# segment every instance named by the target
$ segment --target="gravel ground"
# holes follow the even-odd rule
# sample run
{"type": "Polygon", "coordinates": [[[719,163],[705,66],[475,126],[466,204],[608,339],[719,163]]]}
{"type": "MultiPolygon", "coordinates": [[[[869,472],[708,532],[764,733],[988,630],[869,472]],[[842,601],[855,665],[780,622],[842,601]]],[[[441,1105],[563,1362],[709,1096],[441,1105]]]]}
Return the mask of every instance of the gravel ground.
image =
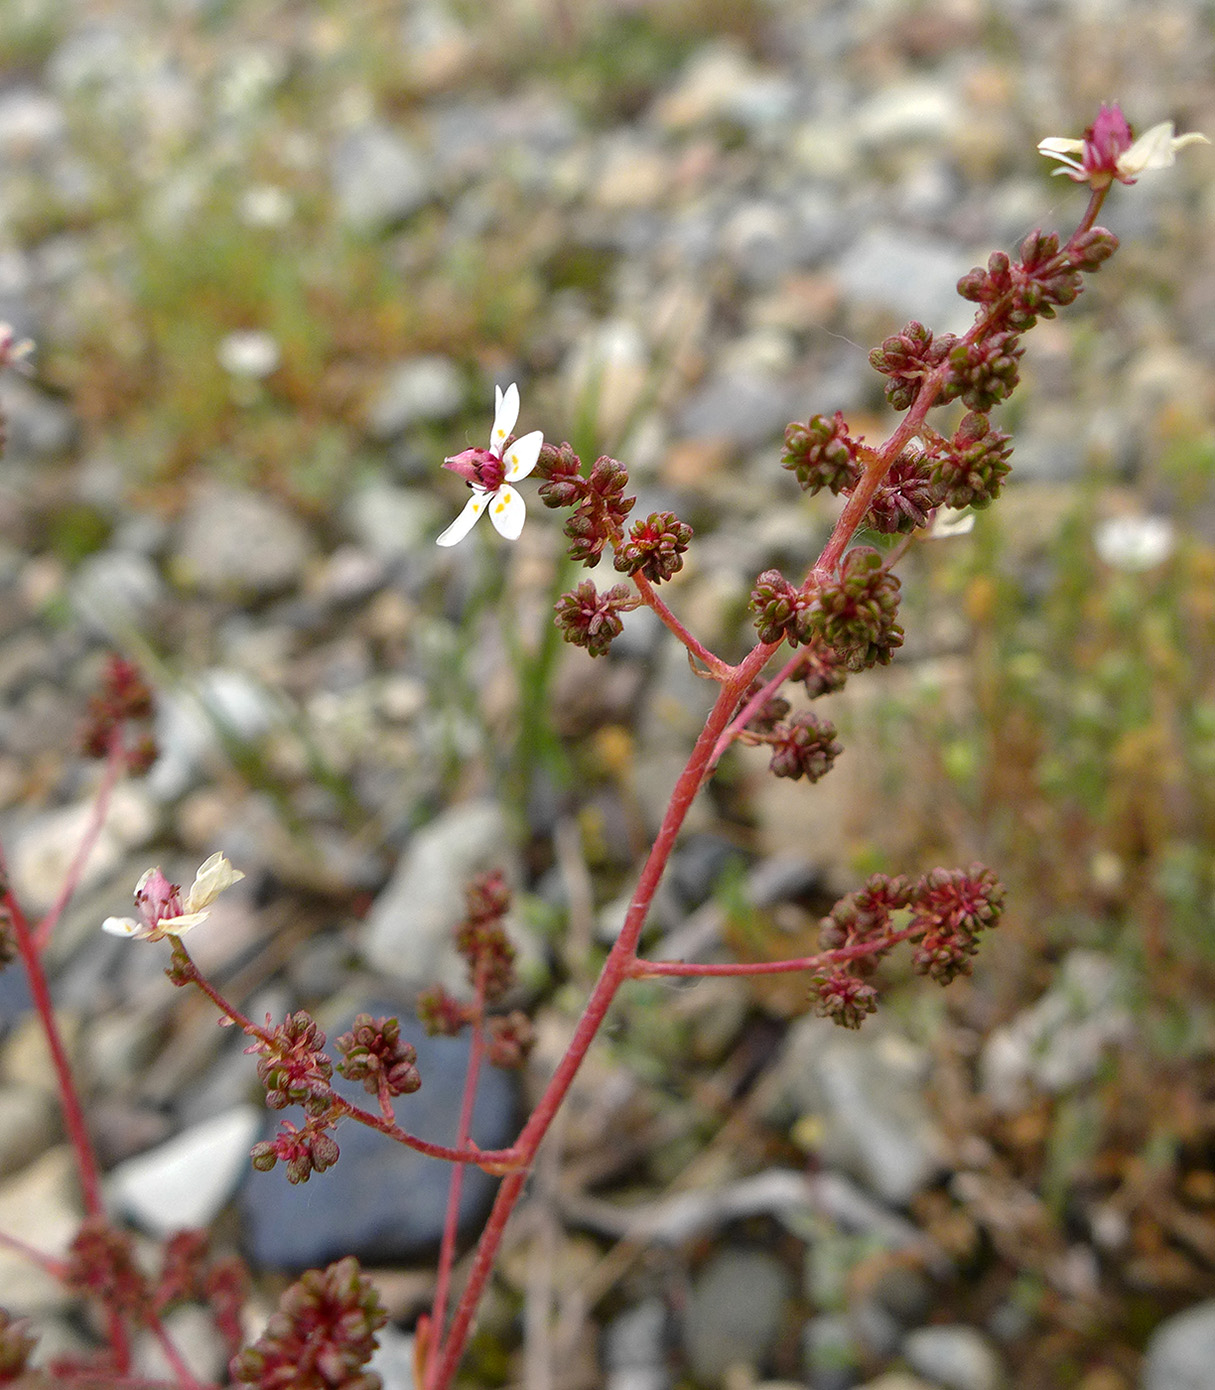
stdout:
{"type": "MultiPolygon", "coordinates": [[[[199,959],[250,1017],[308,1006],[331,1034],[360,1010],[407,1011],[419,986],[459,978],[448,940],[466,875],[502,862],[517,889],[514,923],[540,1040],[522,1090],[497,1073],[483,1095],[481,1143],[508,1143],[527,1093],[553,1064],[707,700],[675,647],[640,613],[605,660],[545,645],[562,538],[537,502],[515,547],[486,532],[449,551],[433,544],[463,499],[439,461],[487,434],[494,384],[520,383],[521,427],[628,463],[641,514],[668,507],[693,522],[697,541],[670,600],[709,645],[740,653],[754,574],[811,562],[834,515],[778,468],[784,424],[839,408],[872,439],[890,423],[866,351],[909,318],[957,332],[971,317],[953,286],[992,249],[1080,218],[1084,196],[1034,153],[1041,137],[1079,134],[1103,100],[1118,99],[1135,123],[1215,132],[1215,10],[1210,3],[851,0],[499,0],[498,4],[32,3],[0,5],[0,316],[37,343],[30,372],[0,381],[8,428],[0,485],[0,838],[22,902],[45,911],[73,855],[98,774],[75,750],[83,708],[112,649],[140,662],[156,690],[158,760],[122,787],[48,957],[114,1204],[149,1238],[197,1221],[251,1257],[263,1312],[291,1272],[357,1249],[394,1312],[381,1366],[388,1390],[406,1390],[408,1333],[426,1300],[446,1176],[342,1133],[343,1162],[303,1190],[248,1173],[247,1148],[267,1127],[249,1057],[165,982],[160,951],[99,936],[149,863],[184,881],[218,847],[247,873],[199,937],[199,959]]],[[[1210,1045],[1183,1049],[1166,1075],[1146,1054],[1121,952],[1043,944],[1014,902],[1012,944],[956,1006],[905,1004],[856,1036],[804,1017],[796,990],[638,990],[589,1064],[512,1237],[472,1358],[474,1384],[629,1389],[791,1382],[819,1390],[1182,1389],[1207,1384],[1215,1316],[1210,1045]],[[1100,1084],[1106,1148],[1085,1150],[1083,1097],[1100,1084]]],[[[1077,305],[1032,333],[1011,420],[1017,452],[1000,542],[1031,599],[1048,581],[1042,547],[1098,477],[1084,533],[1099,546],[1121,518],[1136,545],[1215,542],[1207,485],[1165,487],[1178,456],[1209,461],[1215,387],[1215,183],[1202,148],[1153,181],[1114,191],[1103,219],[1125,243],[1077,305]]],[[[695,812],[655,911],[656,950],[747,941],[742,903],[776,935],[804,933],[864,869],[974,858],[989,827],[952,824],[933,774],[893,781],[881,730],[926,688],[973,700],[976,608],[950,597],[944,565],[914,557],[906,652],[843,707],[852,761],[814,793],[769,780],[746,758],[695,812]]],[[[14,969],[0,976],[0,1229],[54,1251],[71,1235],[78,1202],[27,999],[14,969]]],[[[0,1251],[0,1305],[35,1314],[45,1350],[78,1347],[87,1330],[55,1285],[0,1251]]],[[[463,1053],[419,1039],[428,1136],[451,1128],[463,1053]]],[[[205,1375],[222,1373],[215,1337],[186,1319],[179,1333],[205,1375]]]]}

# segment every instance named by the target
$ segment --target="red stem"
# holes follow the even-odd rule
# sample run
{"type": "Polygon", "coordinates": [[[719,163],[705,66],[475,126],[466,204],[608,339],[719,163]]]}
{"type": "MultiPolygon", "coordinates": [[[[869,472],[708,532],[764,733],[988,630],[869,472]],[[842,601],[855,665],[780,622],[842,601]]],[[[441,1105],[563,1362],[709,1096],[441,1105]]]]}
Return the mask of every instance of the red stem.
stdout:
{"type": "Polygon", "coordinates": [[[775,648],[761,643],[724,681],[720,692],[675,787],[661,825],[639,879],[621,931],[609,953],[567,1049],[514,1146],[522,1171],[512,1172],[501,1183],[491,1214],[477,1247],[470,1273],[442,1348],[442,1354],[428,1390],[444,1390],[456,1372],[507,1221],[523,1189],[527,1170],[619,988],[630,976],[638,941],[651,903],[679,831],[695,796],[712,768],[717,742],[745,689],[775,648]]]}
{"type": "Polygon", "coordinates": [[[639,979],[662,976],[678,976],[765,975],[814,970],[824,965],[836,964],[883,954],[902,942],[922,932],[924,927],[912,925],[900,931],[887,933],[877,939],[819,953],[809,957],[762,962],[746,962],[693,963],[674,961],[650,961],[638,958],[633,961],[630,968],[631,977],[639,979]]]}
{"type": "Polygon", "coordinates": [[[105,768],[97,793],[88,825],[54,901],[36,929],[34,935],[34,946],[40,952],[45,950],[51,935],[68,903],[78,886],[86,864],[104,825],[113,791],[123,767],[125,758],[121,725],[116,725],[109,735],[105,768]]]}
{"type": "MultiPolygon", "coordinates": [[[[31,996],[50,1052],[66,1130],[74,1156],[85,1210],[87,1217],[103,1222],[107,1219],[102,1200],[99,1170],[67,1052],[58,1026],[47,980],[30,923],[11,890],[5,887],[1,896],[11,923],[14,939],[26,974],[31,996]]],[[[130,1349],[125,1326],[118,1311],[108,1305],[105,1310],[109,1339],[118,1371],[125,1374],[130,1368],[130,1349]]]]}
{"type": "MultiPolygon", "coordinates": [[[[499,1169],[516,1166],[516,1148],[497,1150],[480,1150],[468,1143],[456,1148],[432,1143],[409,1133],[386,1116],[362,1109],[331,1089],[318,1087],[318,1094],[326,1097],[335,1113],[365,1125],[424,1155],[460,1164],[470,1163],[499,1169]]],[[[199,972],[180,937],[171,936],[178,981],[195,985],[217,1008],[246,1034],[264,1043],[272,1042],[273,1033],[255,1024],[233,1005],[199,972]]]]}
{"type": "Polygon", "coordinates": [[[692,655],[696,656],[708,669],[714,679],[722,680],[728,677],[732,668],[703,645],[683,624],[658,595],[652,583],[640,572],[631,576],[643,600],[692,655]]]}
{"type": "MultiPolygon", "coordinates": [[[[438,1265],[436,1289],[432,1307],[431,1324],[436,1348],[442,1344],[442,1332],[446,1317],[448,1295],[454,1258],[464,1171],[463,1165],[458,1165],[452,1173],[438,1265]]],[[[457,1148],[466,1148],[469,1142],[477,1086],[484,1050],[484,967],[479,964],[470,1050],[463,1091],[457,1136],[457,1148]]]]}

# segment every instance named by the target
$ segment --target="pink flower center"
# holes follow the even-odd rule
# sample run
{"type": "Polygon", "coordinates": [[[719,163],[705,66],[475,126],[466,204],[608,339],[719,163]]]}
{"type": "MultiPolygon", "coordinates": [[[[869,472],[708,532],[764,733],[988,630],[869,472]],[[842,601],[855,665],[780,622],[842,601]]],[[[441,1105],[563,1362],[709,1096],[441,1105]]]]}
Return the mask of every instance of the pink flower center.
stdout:
{"type": "Polygon", "coordinates": [[[146,925],[154,930],[161,920],[181,916],[183,911],[180,886],[171,883],[158,868],[146,875],[137,888],[135,895],[135,905],[146,925]]]}
{"type": "Polygon", "coordinates": [[[496,492],[505,480],[506,466],[501,459],[488,449],[480,448],[469,448],[456,455],[444,460],[443,466],[459,474],[472,486],[487,492],[496,492]]]}
{"type": "Polygon", "coordinates": [[[1113,175],[1117,174],[1117,161],[1133,142],[1132,132],[1118,105],[1108,106],[1103,104],[1096,119],[1085,133],[1083,159],[1084,168],[1090,172],[1101,172],[1113,175]]]}

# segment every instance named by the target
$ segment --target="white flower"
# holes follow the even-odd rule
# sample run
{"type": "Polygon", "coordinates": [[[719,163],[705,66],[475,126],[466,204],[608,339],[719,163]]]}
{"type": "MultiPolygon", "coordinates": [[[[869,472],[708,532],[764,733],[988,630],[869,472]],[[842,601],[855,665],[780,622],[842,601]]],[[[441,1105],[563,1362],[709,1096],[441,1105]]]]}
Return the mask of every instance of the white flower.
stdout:
{"type": "Polygon", "coordinates": [[[1058,160],[1064,167],[1054,170],[1079,182],[1088,182],[1094,189],[1107,187],[1114,179],[1131,185],[1144,171],[1169,167],[1174,163],[1177,151],[1191,144],[1210,143],[1204,135],[1194,132],[1176,136],[1173,122],[1161,122],[1136,139],[1117,104],[1101,107],[1096,120],[1081,139],[1054,137],[1042,140],[1037,148],[1043,155],[1058,160]]]}
{"type": "Polygon", "coordinates": [[[528,475],[536,465],[543,440],[542,432],[534,431],[518,439],[504,453],[504,447],[514,428],[519,412],[518,386],[512,383],[505,392],[495,386],[495,414],[489,449],[471,448],[445,459],[443,465],[464,477],[472,489],[472,495],[458,517],[437,539],[437,545],[453,546],[468,533],[482,512],[488,509],[492,524],[503,537],[513,540],[521,533],[526,511],[523,499],[510,485],[528,475]]]}
{"type": "Polygon", "coordinates": [[[108,933],[130,939],[160,940],[167,935],[180,936],[200,923],[209,915],[209,906],[220,893],[246,876],[234,868],[221,852],[209,857],[199,869],[185,899],[181,899],[179,886],[170,883],[158,867],[144,872],[137,885],[134,896],[140,919],[107,917],[101,928],[108,933]]]}

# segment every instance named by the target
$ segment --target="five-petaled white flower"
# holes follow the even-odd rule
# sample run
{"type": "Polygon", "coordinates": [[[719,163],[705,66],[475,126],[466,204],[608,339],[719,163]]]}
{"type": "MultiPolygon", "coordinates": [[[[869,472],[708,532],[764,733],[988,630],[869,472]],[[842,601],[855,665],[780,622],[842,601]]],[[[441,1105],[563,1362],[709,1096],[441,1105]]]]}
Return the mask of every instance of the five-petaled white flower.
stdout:
{"type": "Polygon", "coordinates": [[[1177,151],[1191,144],[1210,143],[1205,135],[1193,132],[1175,136],[1173,122],[1161,122],[1136,139],[1119,106],[1102,104],[1095,122],[1086,130],[1082,139],[1051,137],[1038,143],[1039,153],[1059,161],[1064,167],[1054,170],[1054,174],[1063,174],[1078,182],[1087,182],[1095,189],[1107,188],[1115,179],[1131,185],[1144,171],[1172,166],[1177,151]]]}
{"type": "Polygon", "coordinates": [[[458,517],[436,540],[440,546],[453,546],[467,534],[483,511],[488,508],[491,521],[498,532],[507,539],[516,539],[522,531],[526,510],[522,497],[509,485],[528,475],[536,465],[543,440],[542,432],[534,431],[518,439],[504,451],[504,447],[514,428],[519,412],[518,386],[512,383],[505,392],[495,386],[495,414],[489,449],[471,448],[445,459],[443,465],[465,478],[472,490],[472,495],[458,517]]]}
{"type": "Polygon", "coordinates": [[[183,903],[180,887],[170,882],[158,867],[145,872],[137,884],[134,897],[140,919],[109,917],[102,923],[103,930],[111,934],[131,939],[159,940],[170,935],[179,937],[205,919],[210,905],[220,892],[246,876],[234,868],[221,852],[209,857],[200,867],[183,903]]]}

